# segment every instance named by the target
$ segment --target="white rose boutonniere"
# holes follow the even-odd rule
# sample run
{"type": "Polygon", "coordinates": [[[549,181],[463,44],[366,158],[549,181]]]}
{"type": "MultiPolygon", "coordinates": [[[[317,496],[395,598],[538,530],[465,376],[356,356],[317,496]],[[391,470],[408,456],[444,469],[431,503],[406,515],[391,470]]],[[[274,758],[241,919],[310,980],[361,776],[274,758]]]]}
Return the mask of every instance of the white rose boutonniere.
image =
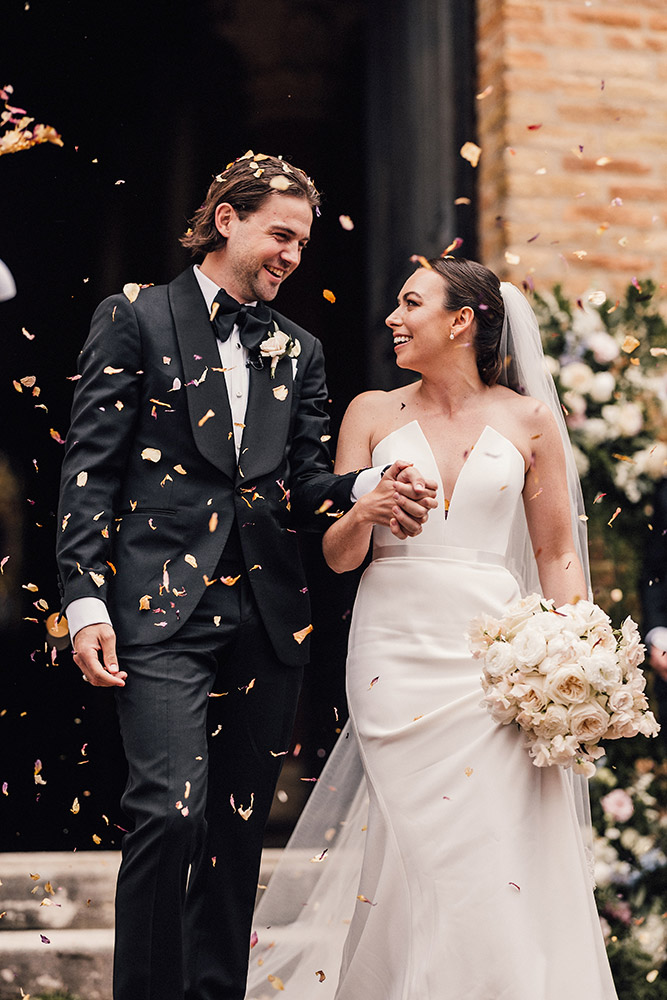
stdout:
{"type": "Polygon", "coordinates": [[[292,359],[296,359],[299,355],[301,351],[301,345],[299,339],[293,339],[278,328],[277,322],[273,321],[274,329],[273,333],[264,340],[260,345],[260,353],[263,358],[271,358],[271,378],[274,378],[277,365],[280,360],[285,357],[292,359]]]}

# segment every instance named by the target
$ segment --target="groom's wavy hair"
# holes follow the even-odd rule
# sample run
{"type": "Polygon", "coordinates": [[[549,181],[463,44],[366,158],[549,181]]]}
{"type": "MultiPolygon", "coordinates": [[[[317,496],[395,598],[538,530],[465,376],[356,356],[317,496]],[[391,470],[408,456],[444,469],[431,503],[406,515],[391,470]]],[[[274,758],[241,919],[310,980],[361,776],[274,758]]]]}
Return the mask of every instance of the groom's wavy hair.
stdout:
{"type": "Polygon", "coordinates": [[[473,342],[480,379],[487,385],[496,384],[503,370],[503,360],[500,353],[501,337],[505,310],[498,277],[489,269],[476,261],[448,256],[429,259],[428,265],[445,280],[445,297],[444,308],[451,312],[467,306],[473,309],[475,316],[475,329],[473,342]]]}
{"type": "Polygon", "coordinates": [[[209,188],[205,200],[192,217],[188,230],[180,239],[180,243],[195,255],[202,255],[222,249],[226,243],[226,238],[219,233],[215,225],[215,213],[218,205],[228,202],[242,220],[259,209],[267,198],[275,193],[306,199],[311,208],[317,208],[320,203],[320,195],[312,181],[303,170],[293,166],[279,157],[249,152],[228,165],[220,174],[216,175],[209,188]]]}

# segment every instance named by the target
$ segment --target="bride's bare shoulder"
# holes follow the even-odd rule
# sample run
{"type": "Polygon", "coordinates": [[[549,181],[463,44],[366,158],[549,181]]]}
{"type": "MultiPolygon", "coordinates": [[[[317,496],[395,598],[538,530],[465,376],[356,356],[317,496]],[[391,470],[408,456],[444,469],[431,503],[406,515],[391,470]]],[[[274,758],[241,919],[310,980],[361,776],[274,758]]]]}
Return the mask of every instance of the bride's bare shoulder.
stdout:
{"type": "Polygon", "coordinates": [[[384,391],[380,390],[371,390],[362,393],[355,397],[348,406],[344,419],[348,422],[353,421],[357,423],[370,424],[374,426],[393,410],[394,402],[393,398],[397,390],[384,391]]]}

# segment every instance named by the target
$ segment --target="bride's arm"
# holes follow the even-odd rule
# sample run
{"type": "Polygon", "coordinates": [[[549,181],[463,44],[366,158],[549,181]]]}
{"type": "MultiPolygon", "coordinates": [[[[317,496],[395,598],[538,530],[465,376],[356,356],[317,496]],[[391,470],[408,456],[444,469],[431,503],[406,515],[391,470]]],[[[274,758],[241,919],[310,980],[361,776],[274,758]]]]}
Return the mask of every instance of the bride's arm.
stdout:
{"type": "MultiPolygon", "coordinates": [[[[425,483],[417,493],[415,485],[395,482],[403,470],[413,471],[407,461],[397,461],[385,472],[375,489],[360,497],[348,512],[333,523],[323,537],[323,553],[330,568],[339,573],[356,569],[363,561],[368,551],[374,524],[382,524],[390,527],[394,534],[402,538],[418,533],[430,507],[435,505],[433,484],[425,483]],[[399,505],[397,489],[402,491],[399,505]],[[422,499],[408,499],[413,495],[422,499]]],[[[335,472],[341,474],[369,466],[372,458],[371,439],[378,417],[378,412],[385,394],[378,392],[367,392],[355,398],[348,408],[341,425],[336,455],[335,472]]]]}
{"type": "Polygon", "coordinates": [[[573,539],[565,460],[561,438],[554,418],[542,403],[532,412],[530,420],[531,444],[533,449],[531,465],[526,476],[523,497],[530,537],[538,568],[543,595],[554,600],[557,606],[588,598],[588,589],[573,539]]]}
{"type": "MultiPolygon", "coordinates": [[[[376,488],[358,499],[346,514],[337,519],[323,535],[323,554],[330,568],[339,573],[355,569],[363,562],[369,548],[373,526],[380,508],[384,506],[385,516],[391,517],[391,508],[396,505],[393,499],[394,493],[385,474],[376,488]]],[[[379,393],[369,392],[356,397],[350,404],[342,421],[337,446],[334,471],[339,475],[371,465],[371,438],[379,393]]]]}

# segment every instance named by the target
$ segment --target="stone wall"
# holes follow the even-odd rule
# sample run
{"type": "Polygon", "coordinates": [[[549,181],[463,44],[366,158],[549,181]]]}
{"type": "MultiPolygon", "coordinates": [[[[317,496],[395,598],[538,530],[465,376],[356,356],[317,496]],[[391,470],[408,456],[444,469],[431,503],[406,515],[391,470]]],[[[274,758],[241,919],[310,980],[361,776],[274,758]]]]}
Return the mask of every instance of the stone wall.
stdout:
{"type": "Polygon", "coordinates": [[[509,281],[532,280],[539,290],[561,281],[569,295],[579,295],[591,287],[603,288],[611,299],[619,296],[635,275],[666,281],[667,117],[667,9],[663,0],[636,0],[631,6],[624,0],[477,0],[478,143],[482,150],[478,168],[480,258],[509,281]]]}

